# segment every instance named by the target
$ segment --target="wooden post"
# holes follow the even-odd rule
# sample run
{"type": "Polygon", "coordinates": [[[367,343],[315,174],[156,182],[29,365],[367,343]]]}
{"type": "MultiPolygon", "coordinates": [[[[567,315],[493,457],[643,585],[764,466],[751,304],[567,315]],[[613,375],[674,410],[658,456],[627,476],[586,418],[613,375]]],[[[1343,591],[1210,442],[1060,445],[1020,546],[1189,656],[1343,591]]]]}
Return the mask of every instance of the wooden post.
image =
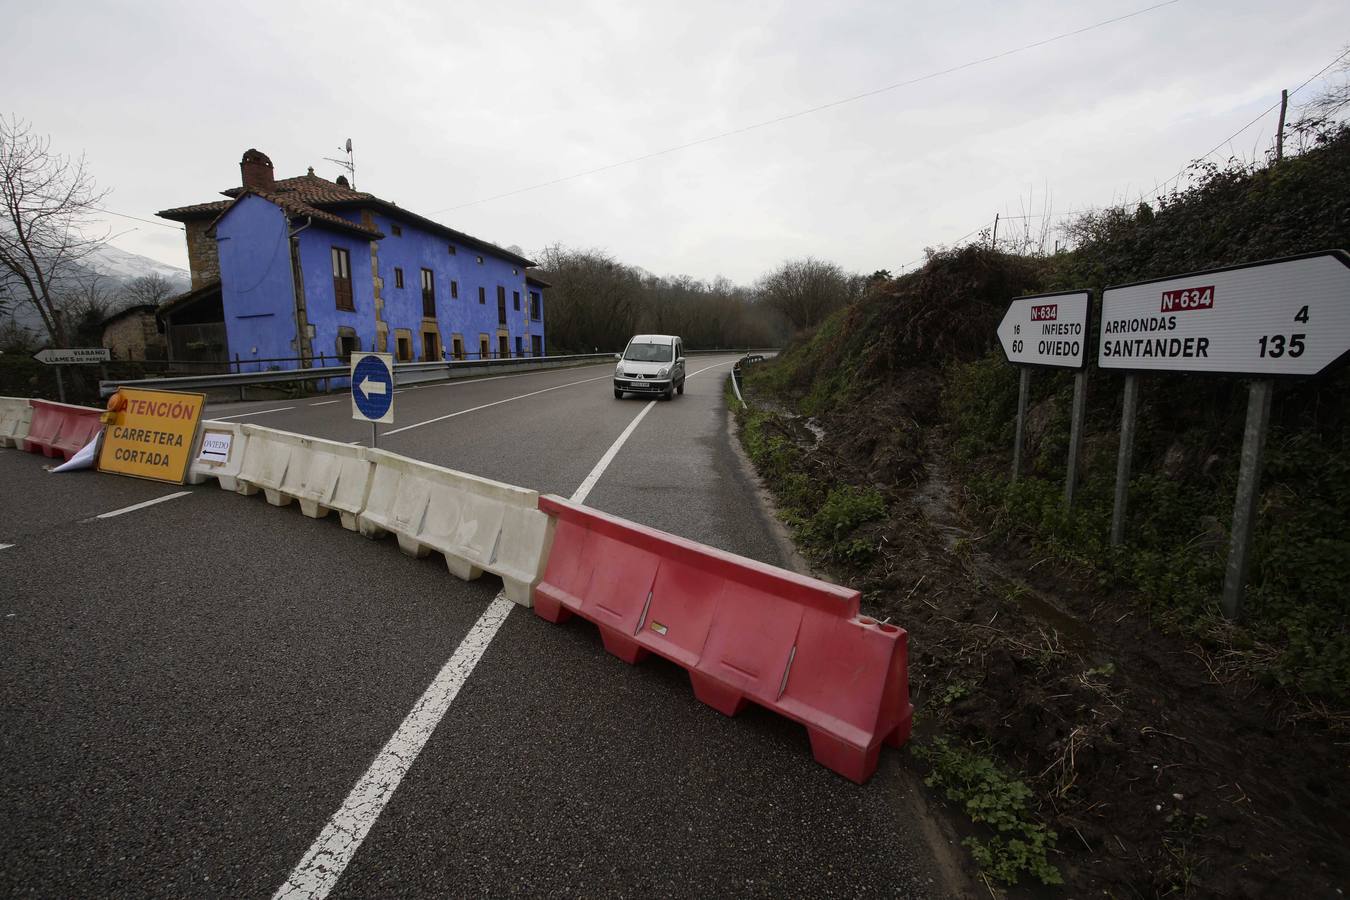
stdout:
{"type": "MultiPolygon", "coordinates": [[[[242,367],[239,354],[235,352],[235,361],[234,359],[236,374],[242,373],[242,367]]],[[[245,386],[241,384],[238,389],[239,391],[239,399],[241,402],[245,400],[245,386]]]]}
{"type": "Polygon", "coordinates": [[[1086,370],[1080,370],[1074,374],[1074,390],[1071,411],[1071,427],[1064,499],[1065,511],[1071,511],[1077,485],[1083,435],[1086,403],[1086,385],[1087,375],[1086,370]]]}
{"type": "Polygon", "coordinates": [[[1029,391],[1030,371],[1029,366],[1021,366],[1019,373],[1019,392],[1015,432],[1015,441],[1011,480],[1015,484],[1021,474],[1026,412],[1029,391]]]}
{"type": "Polygon", "coordinates": [[[54,366],[58,389],[58,398],[61,403],[66,403],[66,392],[62,372],[63,366],[58,364],[54,366]]]}
{"type": "Polygon", "coordinates": [[[1236,619],[1241,614],[1249,565],[1249,553],[1257,510],[1265,443],[1272,406],[1273,384],[1272,379],[1256,379],[1251,384],[1231,533],[1230,552],[1227,560],[1221,608],[1228,619],[1236,619]]]}
{"type": "Polygon", "coordinates": [[[1128,486],[1131,472],[1132,448],[1134,437],[1138,398],[1138,383],[1136,374],[1130,373],[1125,376],[1115,492],[1115,499],[1113,511],[1110,540],[1112,546],[1121,546],[1123,542],[1127,503],[1128,486]]]}
{"type": "Polygon", "coordinates": [[[1283,145],[1286,117],[1287,110],[1288,90],[1282,90],[1281,95],[1281,103],[1277,136],[1276,151],[1276,161],[1282,160],[1283,152],[1283,145]]]}
{"type": "Polygon", "coordinates": [[[999,221],[999,215],[997,212],[993,227],[991,239],[991,250],[996,250],[997,233],[999,221]]]}

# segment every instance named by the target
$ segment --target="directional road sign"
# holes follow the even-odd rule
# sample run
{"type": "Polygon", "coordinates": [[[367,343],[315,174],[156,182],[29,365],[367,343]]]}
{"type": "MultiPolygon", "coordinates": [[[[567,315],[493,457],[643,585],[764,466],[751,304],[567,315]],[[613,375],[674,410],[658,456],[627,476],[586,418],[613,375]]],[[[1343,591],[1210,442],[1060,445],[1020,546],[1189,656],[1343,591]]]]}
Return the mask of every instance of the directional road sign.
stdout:
{"type": "Polygon", "coordinates": [[[1065,292],[1019,298],[1011,303],[998,328],[997,333],[1007,360],[1017,364],[1081,369],[1086,364],[1089,306],[1088,292],[1065,292]]]}
{"type": "Polygon", "coordinates": [[[353,353],[351,361],[351,391],[353,403],[353,418],[357,420],[384,423],[393,423],[393,358],[391,354],[373,353],[353,353]]]}
{"type": "Polygon", "coordinates": [[[1102,368],[1223,373],[1266,376],[1287,375],[1315,375],[1350,353],[1350,255],[1338,249],[1294,257],[1176,276],[1107,289],[1103,295],[1098,364],[1102,368]]]}
{"type": "Polygon", "coordinates": [[[71,348],[61,349],[47,348],[33,354],[32,358],[42,363],[49,365],[80,364],[90,364],[106,362],[110,360],[110,351],[106,348],[71,348]]]}

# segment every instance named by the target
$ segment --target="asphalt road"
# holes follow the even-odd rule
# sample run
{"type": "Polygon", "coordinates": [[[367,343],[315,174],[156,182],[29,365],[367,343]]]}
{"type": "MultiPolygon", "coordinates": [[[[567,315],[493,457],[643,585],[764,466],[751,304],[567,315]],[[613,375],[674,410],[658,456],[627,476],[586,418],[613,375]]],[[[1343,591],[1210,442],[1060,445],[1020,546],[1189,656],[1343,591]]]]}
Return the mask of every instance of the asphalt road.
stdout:
{"type": "MultiPolygon", "coordinates": [[[[0,546],[0,631],[0,835],[0,894],[23,896],[272,896],[288,876],[493,599],[500,583],[451,578],[437,557],[417,561],[326,521],[206,486],[181,488],[85,472],[51,476],[40,456],[0,450],[0,546]],[[98,516],[182,491],[184,495],[103,519],[98,516]]],[[[900,753],[887,752],[873,781],[860,788],[814,763],[803,728],[755,707],[730,720],[694,701],[684,671],[654,658],[633,668],[604,653],[594,629],[579,619],[557,627],[517,608],[505,620],[340,877],[332,896],[562,895],[949,896],[958,890],[938,864],[900,753]]],[[[595,507],[770,563],[785,562],[732,445],[721,391],[733,357],[691,357],[686,395],[668,403],[612,398],[609,365],[424,386],[397,392],[394,425],[382,427],[379,446],[403,454],[563,496],[573,493],[634,418],[648,411],[586,498],[595,507]]],[[[212,406],[207,414],[345,441],[370,439],[345,398],[212,406]]]]}

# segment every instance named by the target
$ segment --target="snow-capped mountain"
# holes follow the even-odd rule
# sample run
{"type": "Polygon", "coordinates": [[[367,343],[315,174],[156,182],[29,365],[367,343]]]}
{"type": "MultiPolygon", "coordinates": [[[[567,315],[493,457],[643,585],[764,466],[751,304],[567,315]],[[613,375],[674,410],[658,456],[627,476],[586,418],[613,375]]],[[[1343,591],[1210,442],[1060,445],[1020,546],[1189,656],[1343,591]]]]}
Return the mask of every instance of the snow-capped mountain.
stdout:
{"type": "Polygon", "coordinates": [[[176,293],[186,291],[191,283],[188,271],[141,255],[120,249],[110,244],[104,244],[85,260],[85,267],[93,270],[113,281],[123,283],[153,274],[159,274],[172,285],[176,293]]]}

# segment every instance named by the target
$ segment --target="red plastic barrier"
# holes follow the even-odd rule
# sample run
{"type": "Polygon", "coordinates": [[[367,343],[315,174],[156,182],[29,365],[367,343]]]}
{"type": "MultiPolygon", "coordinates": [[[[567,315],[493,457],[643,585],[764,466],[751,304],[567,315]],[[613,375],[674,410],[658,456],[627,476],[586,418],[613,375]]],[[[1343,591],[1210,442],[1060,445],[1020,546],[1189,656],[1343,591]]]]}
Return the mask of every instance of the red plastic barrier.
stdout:
{"type": "Polygon", "coordinates": [[[725,714],[734,716],[750,700],[806,726],[816,761],[861,785],[875,772],[882,742],[898,747],[908,740],[912,717],[907,678],[907,634],[903,629],[859,616],[859,592],[742,558],[553,497],[540,497],[539,508],[557,521],[545,574],[533,593],[535,614],[556,624],[576,614],[598,625],[606,650],[632,664],[653,652],[688,669],[696,698],[725,714]]]}
{"type": "Polygon", "coordinates": [[[49,457],[61,456],[67,460],[91,441],[98,433],[102,425],[100,418],[102,410],[34,399],[30,403],[33,409],[29,432],[23,441],[24,450],[35,453],[40,452],[49,457]]]}

